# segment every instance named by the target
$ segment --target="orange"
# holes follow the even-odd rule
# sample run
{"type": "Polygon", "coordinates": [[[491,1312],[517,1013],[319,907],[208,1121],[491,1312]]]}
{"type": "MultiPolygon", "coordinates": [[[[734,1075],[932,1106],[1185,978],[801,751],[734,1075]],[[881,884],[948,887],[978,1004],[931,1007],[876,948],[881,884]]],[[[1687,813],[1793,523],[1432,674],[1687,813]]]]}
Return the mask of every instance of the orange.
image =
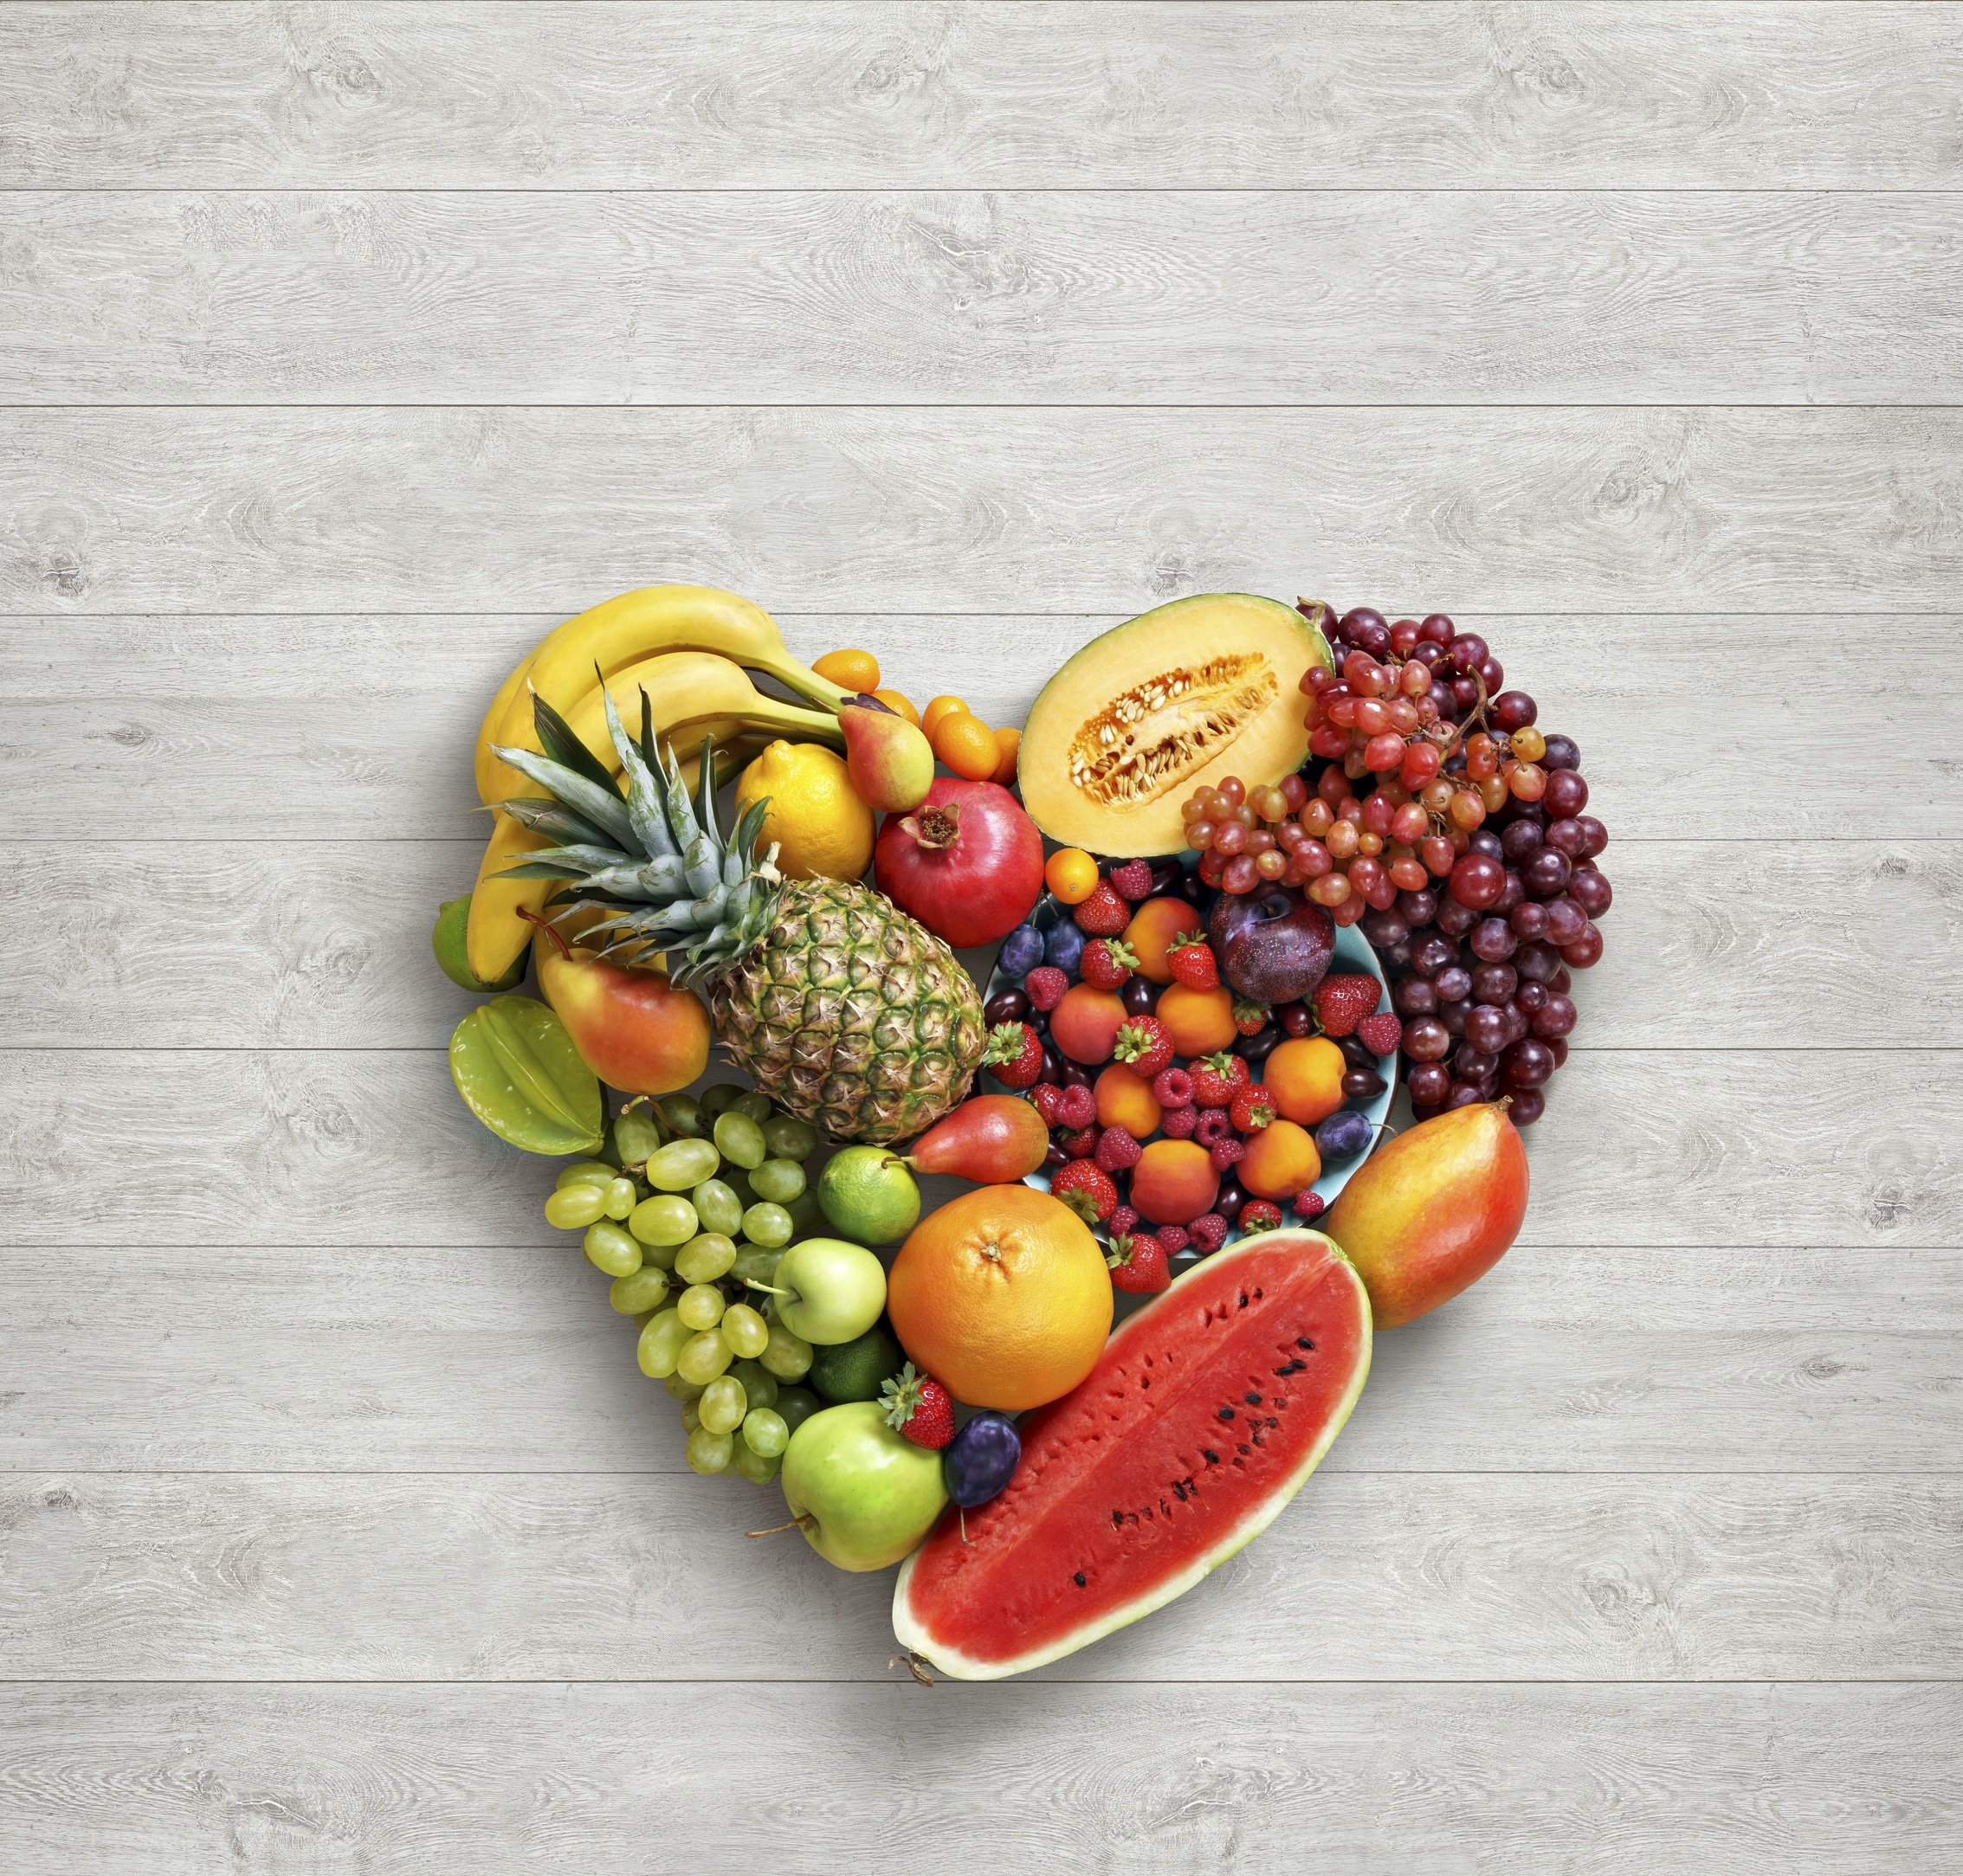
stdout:
{"type": "Polygon", "coordinates": [[[1032,1188],[1015,1183],[973,1189],[929,1213],[907,1238],[892,1266],[888,1290],[888,1314],[906,1352],[917,1367],[941,1380],[958,1401],[1017,1413],[1066,1394],[1090,1372],[1102,1351],[1114,1318],[1113,1288],[1101,1252],[1088,1227],[1062,1202],[1032,1188]]]}
{"type": "Polygon", "coordinates": [[[1279,1113],[1288,1120],[1312,1126],[1337,1111],[1345,1102],[1340,1082],[1347,1065],[1337,1043],[1325,1036],[1292,1038],[1271,1052],[1262,1074],[1279,1113]]]}
{"type": "Polygon", "coordinates": [[[1050,893],[1064,905],[1082,904],[1095,891],[1100,876],[1095,861],[1081,848],[1064,848],[1051,854],[1045,866],[1045,882],[1050,893]]]}
{"type": "Polygon", "coordinates": [[[965,710],[943,715],[929,736],[937,758],[959,776],[972,781],[989,781],[1000,761],[1000,752],[991,729],[965,710]]]}
{"type": "Polygon", "coordinates": [[[1321,1174],[1320,1156],[1312,1134],[1291,1121],[1278,1119],[1248,1138],[1246,1155],[1235,1169],[1244,1189],[1263,1198],[1285,1200],[1312,1185],[1321,1174]]]}
{"type": "Polygon", "coordinates": [[[1172,974],[1166,953],[1173,939],[1194,930],[1204,932],[1205,923],[1198,910],[1184,899],[1172,897],[1147,899],[1134,912],[1122,938],[1139,957],[1138,972],[1152,982],[1163,986],[1172,983],[1172,974]]]}
{"type": "Polygon", "coordinates": [[[1120,1126],[1138,1140],[1144,1141],[1158,1130],[1163,1112],[1148,1082],[1123,1065],[1114,1064],[1102,1071],[1094,1085],[1098,1124],[1102,1127],[1120,1126]]]}
{"type": "Polygon", "coordinates": [[[868,651],[849,648],[832,651],[816,661],[811,668],[817,675],[853,693],[875,692],[879,685],[880,671],[876,659],[868,651]]]}
{"type": "Polygon", "coordinates": [[[931,699],[921,714],[920,725],[931,740],[941,721],[950,715],[968,713],[968,707],[961,698],[949,694],[941,694],[931,699]]]}
{"type": "Polygon", "coordinates": [[[1016,782],[1022,732],[1018,728],[999,727],[994,732],[998,751],[998,764],[991,779],[999,785],[1009,788],[1016,782]]]}
{"type": "Polygon", "coordinates": [[[1211,1054],[1230,1048],[1239,1035],[1233,1015],[1233,994],[1224,985],[1201,991],[1174,982],[1161,995],[1155,1013],[1170,1031],[1177,1054],[1190,1058],[1211,1054]]]}
{"type": "Polygon", "coordinates": [[[881,701],[917,727],[920,725],[920,714],[906,696],[894,689],[877,689],[872,693],[881,701]]]}

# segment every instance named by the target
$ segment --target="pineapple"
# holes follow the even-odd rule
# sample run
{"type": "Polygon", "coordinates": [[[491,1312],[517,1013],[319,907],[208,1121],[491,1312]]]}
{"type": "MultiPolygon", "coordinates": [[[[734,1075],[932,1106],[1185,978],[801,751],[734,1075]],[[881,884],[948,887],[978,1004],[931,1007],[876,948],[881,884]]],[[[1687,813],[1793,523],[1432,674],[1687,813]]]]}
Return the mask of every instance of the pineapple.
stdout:
{"type": "Polygon", "coordinates": [[[609,696],[605,717],[623,768],[618,783],[540,698],[534,701],[542,754],[501,747],[495,753],[554,797],[501,803],[503,812],[561,843],[530,856],[508,876],[571,881],[552,902],[554,921],[578,919],[582,944],[633,965],[665,958],[673,982],[705,992],[717,1037],[759,1086],[795,1115],[837,1138],[884,1145],[914,1138],[964,1099],[986,1043],[980,993],[947,945],[876,892],[856,882],[785,880],[775,867],[776,847],[756,854],[766,801],[751,802],[726,842],[716,822],[714,744],[703,742],[698,803],[693,803],[671,748],[657,745],[645,692],[640,738],[628,736],[609,696]]]}

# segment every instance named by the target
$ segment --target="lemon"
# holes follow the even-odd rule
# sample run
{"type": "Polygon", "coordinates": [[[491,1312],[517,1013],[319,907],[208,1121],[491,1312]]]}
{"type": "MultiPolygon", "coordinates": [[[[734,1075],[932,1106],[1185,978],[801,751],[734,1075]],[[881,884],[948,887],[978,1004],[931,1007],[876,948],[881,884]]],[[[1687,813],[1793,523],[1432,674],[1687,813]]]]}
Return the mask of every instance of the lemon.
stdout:
{"type": "Polygon", "coordinates": [[[875,835],[875,815],[853,789],[843,758],[820,745],[772,742],[740,776],[736,797],[738,813],[752,799],[770,797],[761,840],[778,843],[778,867],[790,879],[858,880],[870,862],[875,835]]]}

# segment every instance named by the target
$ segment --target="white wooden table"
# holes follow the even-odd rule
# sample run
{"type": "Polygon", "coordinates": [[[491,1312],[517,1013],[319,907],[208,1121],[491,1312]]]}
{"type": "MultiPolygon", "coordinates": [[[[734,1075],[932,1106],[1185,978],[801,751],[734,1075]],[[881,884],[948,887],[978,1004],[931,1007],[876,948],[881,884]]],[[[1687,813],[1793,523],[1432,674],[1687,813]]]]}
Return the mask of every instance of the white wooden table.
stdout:
{"type": "Polygon", "coordinates": [[[1175,5],[14,3],[0,8],[0,1865],[8,1873],[395,1871],[1954,1871],[1963,1589],[1963,9],[1953,5],[1175,5]],[[442,1045],[468,1001],[433,969],[427,926],[475,867],[468,746],[488,692],[533,637],[597,597],[665,577],[731,584],[772,609],[800,654],[864,643],[899,687],[1015,721],[1065,648],[1154,602],[1221,586],[1456,615],[1582,745],[1618,895],[1572,1056],[1532,1138],[1534,1196],[1523,1241],[1475,1293],[1382,1342],[1365,1400],[1320,1475],[1268,1537],[1174,1608],[1024,1682],[922,1691],[889,1666],[888,1584],[741,1538],[751,1489],[688,1476],[672,1418],[585,1268],[538,1220],[541,1171],[476,1128],[450,1093],[442,1045]]]}

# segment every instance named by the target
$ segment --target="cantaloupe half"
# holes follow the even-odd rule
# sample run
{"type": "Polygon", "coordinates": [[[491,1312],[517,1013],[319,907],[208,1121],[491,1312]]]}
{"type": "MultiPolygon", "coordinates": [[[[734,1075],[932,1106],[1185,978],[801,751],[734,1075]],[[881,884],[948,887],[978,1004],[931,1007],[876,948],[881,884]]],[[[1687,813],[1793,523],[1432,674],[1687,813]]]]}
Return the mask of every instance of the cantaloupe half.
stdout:
{"type": "Polygon", "coordinates": [[[1185,846],[1179,806],[1198,787],[1235,774],[1249,787],[1272,785],[1300,767],[1308,751],[1301,679],[1311,664],[1330,664],[1329,648],[1321,632],[1289,605],[1250,594],[1209,594],[1170,603],[1101,635],[1070,659],[1048,682],[1029,715],[1018,754],[1018,780],[1024,807],[1041,829],[1058,842],[1116,857],[1170,854],[1185,846]]]}

